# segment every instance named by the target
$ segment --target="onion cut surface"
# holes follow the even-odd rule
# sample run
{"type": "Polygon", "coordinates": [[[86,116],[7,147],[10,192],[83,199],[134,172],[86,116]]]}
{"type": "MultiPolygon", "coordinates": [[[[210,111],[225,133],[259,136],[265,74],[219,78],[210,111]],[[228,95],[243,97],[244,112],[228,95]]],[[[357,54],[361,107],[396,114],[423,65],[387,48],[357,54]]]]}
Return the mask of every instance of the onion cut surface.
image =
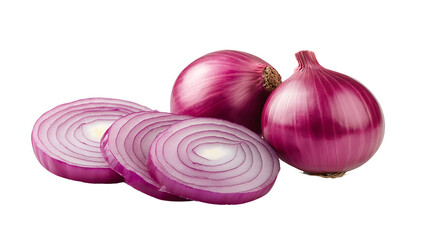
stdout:
{"type": "Polygon", "coordinates": [[[151,144],[157,135],[165,130],[171,125],[180,121],[192,118],[191,116],[175,115],[170,113],[154,112],[141,112],[128,115],[115,121],[105,134],[101,142],[101,148],[103,156],[108,163],[110,167],[124,177],[125,182],[136,189],[158,199],[175,201],[186,200],[160,189],[160,185],[152,179],[147,170],[146,165],[149,148],[151,144]]]}
{"type": "Polygon", "coordinates": [[[248,202],[263,196],[272,188],[280,168],[278,156],[272,148],[254,132],[240,125],[223,120],[208,118],[195,118],[176,123],[157,136],[150,148],[147,165],[150,175],[169,192],[188,199],[217,204],[238,204],[248,202]]]}
{"type": "Polygon", "coordinates": [[[87,98],[57,106],[44,114],[38,119],[33,128],[31,140],[34,152],[40,163],[49,171],[59,176],[69,179],[91,183],[114,183],[123,181],[122,177],[110,168],[103,158],[100,149],[100,140],[104,133],[114,121],[121,117],[134,112],[147,111],[152,111],[149,108],[132,102],[117,99],[103,98],[87,98]]]}

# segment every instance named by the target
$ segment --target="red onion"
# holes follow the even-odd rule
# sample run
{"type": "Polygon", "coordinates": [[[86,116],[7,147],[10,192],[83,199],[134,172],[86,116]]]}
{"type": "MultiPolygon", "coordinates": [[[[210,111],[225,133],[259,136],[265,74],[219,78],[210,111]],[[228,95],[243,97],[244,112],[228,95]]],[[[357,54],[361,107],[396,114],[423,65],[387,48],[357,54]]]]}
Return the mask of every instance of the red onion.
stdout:
{"type": "Polygon", "coordinates": [[[117,119],[133,112],[146,111],[151,109],[135,103],[121,100],[104,98],[89,98],[67,103],[56,107],[42,115],[35,124],[32,133],[32,143],[35,154],[40,163],[49,171],[59,176],[70,179],[75,180],[92,183],[113,183],[123,181],[123,178],[111,169],[104,160],[101,154],[99,143],[100,139],[109,126],[117,119]]]}
{"type": "Polygon", "coordinates": [[[246,127],[258,133],[261,133],[261,115],[264,104],[272,90],[281,83],[281,77],[273,67],[263,60],[253,55],[243,52],[228,50],[224,50],[210,53],[194,61],[181,72],[176,81],[173,88],[171,98],[171,112],[178,114],[188,115],[200,117],[213,117],[223,119],[237,123],[246,127]]]}
{"type": "Polygon", "coordinates": [[[164,200],[170,200],[175,201],[184,199],[161,190],[161,186],[151,178],[146,168],[147,157],[150,145],[158,134],[166,129],[171,125],[179,121],[191,118],[190,116],[174,115],[169,113],[153,112],[139,112],[130,114],[115,121],[105,134],[101,141],[101,148],[103,156],[108,163],[110,167],[124,177],[125,182],[136,189],[156,198],[164,200]]]}
{"type": "Polygon", "coordinates": [[[240,125],[218,119],[206,118],[195,118],[176,123],[163,132],[159,134],[151,145],[148,157],[147,167],[150,175],[170,193],[189,199],[218,204],[237,204],[252,201],[266,194],[273,185],[280,169],[278,157],[273,149],[255,133],[240,125]]]}
{"type": "Polygon", "coordinates": [[[345,172],[357,168],[369,160],[375,153],[381,144],[384,134],[384,119],[381,108],[372,94],[362,84],[347,76],[324,68],[318,63],[313,52],[307,51],[301,51],[296,54],[299,65],[294,74],[283,83],[271,94],[264,107],[262,118],[262,127],[264,139],[270,143],[278,152],[282,160],[291,165],[308,173],[331,177],[340,176],[345,172]]]}

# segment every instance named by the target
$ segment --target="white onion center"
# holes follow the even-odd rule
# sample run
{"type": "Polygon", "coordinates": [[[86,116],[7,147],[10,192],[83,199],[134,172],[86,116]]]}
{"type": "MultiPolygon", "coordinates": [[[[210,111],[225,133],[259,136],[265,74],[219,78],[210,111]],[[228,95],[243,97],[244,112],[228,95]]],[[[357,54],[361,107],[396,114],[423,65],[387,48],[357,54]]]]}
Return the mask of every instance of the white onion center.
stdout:
{"type": "Polygon", "coordinates": [[[205,159],[213,161],[218,161],[219,163],[223,163],[229,161],[233,159],[237,153],[237,145],[230,145],[219,143],[210,143],[206,144],[203,144],[199,145],[193,149],[196,154],[205,159]]]}
{"type": "Polygon", "coordinates": [[[99,120],[83,124],[82,127],[82,131],[85,137],[90,140],[96,142],[100,142],[101,139],[104,134],[107,130],[113,123],[115,121],[103,120],[99,120]]]}

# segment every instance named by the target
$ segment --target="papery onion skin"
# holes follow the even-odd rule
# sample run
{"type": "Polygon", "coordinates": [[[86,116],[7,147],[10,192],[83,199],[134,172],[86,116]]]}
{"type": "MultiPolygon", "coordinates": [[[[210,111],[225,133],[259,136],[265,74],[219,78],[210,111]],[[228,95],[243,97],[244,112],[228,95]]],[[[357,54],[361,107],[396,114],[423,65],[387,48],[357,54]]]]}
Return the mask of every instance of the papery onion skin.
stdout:
{"type": "Polygon", "coordinates": [[[172,90],[170,108],[172,113],[202,117],[211,117],[223,119],[240,124],[248,128],[257,133],[261,133],[261,114],[265,102],[272,90],[281,83],[281,77],[273,67],[263,60],[253,55],[244,52],[229,50],[223,50],[210,53],[196,60],[189,65],[181,72],[176,81],[172,90]]]}
{"type": "Polygon", "coordinates": [[[138,190],[151,196],[162,200],[177,201],[184,201],[185,199],[169,193],[162,190],[160,186],[149,176],[146,166],[147,156],[146,148],[148,150],[152,142],[157,135],[173,124],[180,121],[192,118],[191,116],[176,115],[169,113],[155,112],[157,111],[149,112],[143,112],[133,113],[116,120],[106,132],[100,143],[100,147],[104,158],[111,168],[123,176],[126,183],[138,190]]]}
{"type": "Polygon", "coordinates": [[[162,133],[158,135],[152,144],[149,152],[147,166],[150,175],[169,192],[184,198],[215,204],[239,204],[249,202],[261,197],[270,191],[275,181],[280,168],[278,157],[273,149],[255,133],[240,125],[218,119],[206,118],[196,118],[185,120],[175,124],[162,133]],[[237,146],[237,152],[231,160],[225,161],[209,160],[205,163],[204,158],[198,157],[191,145],[195,143],[197,148],[211,143],[222,144],[231,147],[237,146]]]}
{"type": "Polygon", "coordinates": [[[81,130],[81,126],[86,124],[85,119],[89,118],[101,120],[106,119],[112,121],[133,112],[144,111],[152,111],[148,108],[136,103],[117,99],[105,98],[86,98],[60,105],[44,113],[36,122],[33,128],[31,139],[34,152],[41,165],[54,174],[68,179],[90,183],[115,183],[122,182],[123,178],[109,167],[102,157],[99,144],[91,141],[86,142],[76,139],[74,133],[71,140],[64,136],[56,136],[59,134],[67,134],[68,129],[63,129],[65,124],[76,124],[70,120],[78,117],[82,123],[75,130],[81,130]],[[70,149],[77,148],[76,144],[85,145],[88,149],[77,152],[70,149]],[[73,163],[73,158],[78,156],[78,163],[73,163]],[[93,156],[89,157],[84,154],[90,152],[93,156]],[[65,140],[69,143],[64,145],[65,140]],[[55,137],[51,134],[55,133],[55,137]]]}
{"type": "Polygon", "coordinates": [[[296,54],[299,65],[294,74],[286,80],[274,91],[265,104],[262,116],[262,128],[264,139],[270,143],[277,151],[283,161],[307,173],[329,177],[342,176],[343,173],[359,167],[370,159],[381,145],[385,128],[384,117],[380,105],[370,91],[357,81],[343,74],[326,69],[319,65],[312,51],[301,51],[296,54]]]}

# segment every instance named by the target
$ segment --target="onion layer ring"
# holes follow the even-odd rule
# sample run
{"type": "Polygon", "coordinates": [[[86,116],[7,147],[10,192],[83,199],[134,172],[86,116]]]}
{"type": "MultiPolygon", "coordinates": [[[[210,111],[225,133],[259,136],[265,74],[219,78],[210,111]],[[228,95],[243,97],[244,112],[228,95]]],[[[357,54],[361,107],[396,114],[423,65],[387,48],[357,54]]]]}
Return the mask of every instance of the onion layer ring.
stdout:
{"type": "Polygon", "coordinates": [[[272,148],[255,133],[240,125],[223,120],[208,118],[195,118],[176,123],[157,136],[150,148],[147,165],[150,175],[169,192],[188,199],[217,204],[239,204],[254,200],[264,195],[272,188],[280,168],[278,156],[272,148]]]}
{"type": "Polygon", "coordinates": [[[164,200],[177,201],[187,200],[164,191],[158,183],[152,179],[147,170],[146,165],[149,148],[156,136],[173,124],[183,120],[193,118],[189,116],[175,115],[169,113],[155,112],[141,112],[130,114],[115,121],[106,132],[101,141],[101,148],[103,156],[111,168],[123,176],[126,183],[138,190],[156,198],[164,200]]]}
{"type": "Polygon", "coordinates": [[[99,145],[99,141],[105,130],[117,119],[130,113],[144,111],[150,111],[150,109],[144,106],[132,102],[107,98],[87,98],[57,106],[44,114],[38,119],[33,128],[32,135],[32,144],[35,155],[41,164],[49,171],[59,176],[69,179],[91,183],[114,183],[123,181],[122,177],[111,169],[102,157],[99,145]]]}

